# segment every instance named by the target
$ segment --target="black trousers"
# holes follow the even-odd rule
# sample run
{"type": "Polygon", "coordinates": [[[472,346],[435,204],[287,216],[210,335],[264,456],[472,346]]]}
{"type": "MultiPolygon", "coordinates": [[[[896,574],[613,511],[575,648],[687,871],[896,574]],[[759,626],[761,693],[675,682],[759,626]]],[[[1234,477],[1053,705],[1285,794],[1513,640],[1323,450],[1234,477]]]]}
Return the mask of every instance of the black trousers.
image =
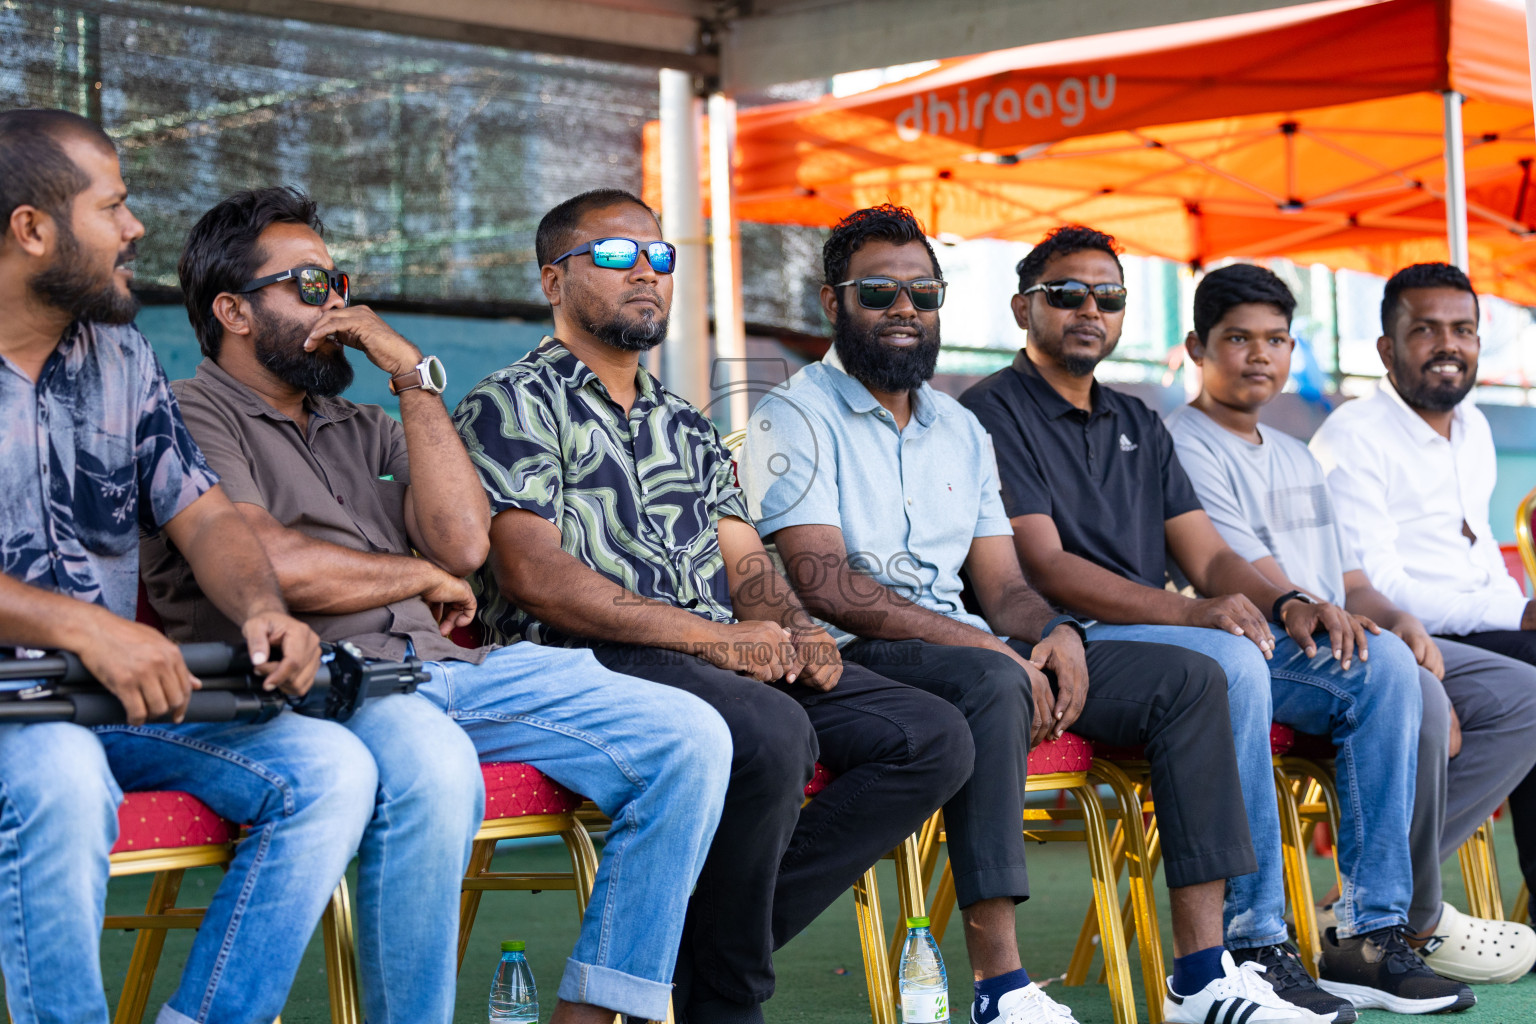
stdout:
{"type": "MultiPolygon", "coordinates": [[[[1169,887],[1181,887],[1257,871],[1238,777],[1224,672],[1212,658],[1178,647],[1142,642],[1100,641],[1084,645],[1090,681],[1085,707],[1070,732],[1113,745],[1146,745],[1164,850],[1165,876],[1169,887]]],[[[959,906],[990,898],[1027,899],[1029,891],[1020,815],[1024,802],[1033,707],[1030,685],[1023,669],[1004,654],[979,648],[942,646],[919,641],[856,640],[845,648],[843,658],[946,699],[967,717],[975,747],[977,764],[971,778],[943,808],[959,906]]],[[[1028,657],[1032,646],[1010,640],[1013,649],[1028,657]]]]}
{"type": "Polygon", "coordinates": [[[703,699],[723,716],[734,741],[732,768],[723,814],[688,910],[677,975],[680,1000],[716,995],[747,1004],[769,999],[775,986],[771,953],[801,931],[879,859],[912,832],[959,789],[971,773],[975,754],[965,720],[946,702],[848,663],[835,689],[823,694],[798,685],[763,684],[686,654],[654,648],[607,644],[593,648],[598,661],[611,670],[682,689],[703,699]],[[818,760],[837,777],[802,809],[803,793],[818,760]]]}
{"type": "MultiPolygon", "coordinates": [[[[1508,798],[1511,815],[1511,827],[1516,842],[1519,863],[1522,875],[1532,892],[1536,894],[1536,772],[1531,772],[1510,792],[1508,798]]],[[[1445,638],[1474,646],[1536,666],[1536,631],[1513,630],[1509,631],[1485,631],[1445,638]]]]}

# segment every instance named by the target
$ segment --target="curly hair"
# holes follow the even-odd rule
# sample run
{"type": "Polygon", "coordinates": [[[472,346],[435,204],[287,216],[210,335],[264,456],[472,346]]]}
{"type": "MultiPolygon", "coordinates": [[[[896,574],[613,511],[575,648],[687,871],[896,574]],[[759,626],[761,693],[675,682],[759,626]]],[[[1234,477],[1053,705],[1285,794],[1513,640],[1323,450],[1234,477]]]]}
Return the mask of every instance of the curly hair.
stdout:
{"type": "Polygon", "coordinates": [[[1253,303],[1270,305],[1276,308],[1289,322],[1294,314],[1296,301],[1288,286],[1274,273],[1261,266],[1240,263],[1223,267],[1206,274],[1196,289],[1193,301],[1194,331],[1202,343],[1208,342],[1210,332],[1226,313],[1236,306],[1253,303]]]}
{"type": "Polygon", "coordinates": [[[1479,309],[1477,295],[1466,274],[1454,265],[1437,262],[1410,265],[1398,271],[1386,282],[1380,309],[1383,335],[1391,336],[1394,323],[1401,306],[1401,293],[1407,290],[1422,288],[1448,288],[1463,291],[1473,296],[1475,314],[1479,309]]]}
{"type": "Polygon", "coordinates": [[[1070,224],[1053,229],[1044,236],[1016,266],[1020,293],[1038,282],[1048,261],[1055,256],[1065,256],[1084,251],[1099,251],[1109,254],[1115,261],[1123,282],[1124,269],[1119,260],[1121,248],[1112,236],[1080,224],[1070,224]]]}
{"type": "Polygon", "coordinates": [[[898,245],[922,243],[930,258],[935,276],[943,278],[935,253],[924,232],[922,226],[910,209],[887,203],[850,214],[833,227],[823,249],[823,260],[826,283],[833,286],[846,279],[849,265],[854,254],[872,239],[898,245]]]}

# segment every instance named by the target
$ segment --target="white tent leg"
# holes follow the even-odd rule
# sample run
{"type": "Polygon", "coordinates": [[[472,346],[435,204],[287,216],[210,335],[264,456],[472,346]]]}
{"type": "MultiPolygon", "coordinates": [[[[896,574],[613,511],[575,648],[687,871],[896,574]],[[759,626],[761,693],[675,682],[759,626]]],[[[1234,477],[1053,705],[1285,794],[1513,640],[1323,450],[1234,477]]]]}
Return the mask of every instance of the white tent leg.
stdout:
{"type": "Polygon", "coordinates": [[[727,417],[732,430],[745,426],[750,411],[746,383],[740,245],[733,179],[736,130],[736,105],[734,99],[723,93],[714,93],[708,100],[711,201],[711,239],[716,362],[711,382],[712,394],[728,398],[710,411],[718,420],[727,417]]]}
{"type": "Polygon", "coordinates": [[[704,233],[701,187],[701,130],[702,104],[695,92],[691,73],[666,68],[659,72],[660,142],[663,226],[665,238],[679,250],[674,276],[670,328],[662,367],[665,386],[686,400],[700,406],[708,405],[710,349],[707,303],[707,244],[704,233]]]}
{"type": "Polygon", "coordinates": [[[1445,193],[1447,237],[1452,263],[1464,271],[1469,270],[1467,205],[1462,120],[1462,105],[1465,98],[1458,92],[1449,89],[1442,94],[1444,105],[1445,159],[1446,174],[1445,193]]]}

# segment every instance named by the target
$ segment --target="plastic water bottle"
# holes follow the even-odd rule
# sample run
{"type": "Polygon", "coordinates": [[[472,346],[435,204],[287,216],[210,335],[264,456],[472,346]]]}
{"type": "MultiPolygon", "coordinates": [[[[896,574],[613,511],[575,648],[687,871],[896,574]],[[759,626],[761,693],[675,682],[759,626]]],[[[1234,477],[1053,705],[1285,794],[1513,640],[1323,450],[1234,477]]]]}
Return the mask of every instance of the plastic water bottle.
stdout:
{"type": "Polygon", "coordinates": [[[535,981],[524,954],[525,942],[517,940],[508,940],[501,943],[502,955],[490,989],[488,1012],[489,1024],[539,1024],[539,1009],[535,981]]]}
{"type": "Polygon", "coordinates": [[[904,1024],[936,1024],[949,1021],[947,974],[938,945],[929,930],[930,920],[927,916],[907,919],[908,933],[902,951],[899,973],[899,987],[901,999],[901,1017],[904,1024]]]}

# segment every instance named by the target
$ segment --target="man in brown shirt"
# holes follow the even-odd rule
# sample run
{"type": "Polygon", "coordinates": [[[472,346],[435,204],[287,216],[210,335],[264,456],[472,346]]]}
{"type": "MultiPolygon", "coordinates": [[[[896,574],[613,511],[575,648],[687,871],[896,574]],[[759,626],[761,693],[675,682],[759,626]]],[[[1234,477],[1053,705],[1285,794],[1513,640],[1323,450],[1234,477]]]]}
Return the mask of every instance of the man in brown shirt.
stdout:
{"type": "MultiPolygon", "coordinates": [[[[374,1024],[452,1021],[459,883],[483,804],[476,758],[523,761],[598,803],[615,821],[580,938],[560,986],[555,1022],[610,1021],[614,1013],[664,1018],[686,901],[718,818],[730,756],[729,736],[716,712],[693,696],[607,671],[587,652],[534,646],[460,648],[445,635],[472,620],[476,601],[461,577],[481,566],[488,549],[489,506],[442,402],[443,369],[364,306],[348,306],[348,280],[333,268],[313,202],[296,190],[272,188],[234,194],[206,214],[194,228],[178,268],[189,311],[206,357],[193,379],[173,385],[191,431],[266,550],[292,609],[325,640],[349,640],[371,656],[424,658],[433,679],[415,694],[372,702],[348,723],[378,761],[381,799],[360,851],[359,906],[365,1011],[374,1024]],[[353,379],[344,346],[356,349],[391,378],[402,418],[337,397],[353,379]]],[[[233,628],[200,593],[174,547],[161,535],[144,542],[145,575],[152,602],[177,638],[217,639],[233,628]]]]}

